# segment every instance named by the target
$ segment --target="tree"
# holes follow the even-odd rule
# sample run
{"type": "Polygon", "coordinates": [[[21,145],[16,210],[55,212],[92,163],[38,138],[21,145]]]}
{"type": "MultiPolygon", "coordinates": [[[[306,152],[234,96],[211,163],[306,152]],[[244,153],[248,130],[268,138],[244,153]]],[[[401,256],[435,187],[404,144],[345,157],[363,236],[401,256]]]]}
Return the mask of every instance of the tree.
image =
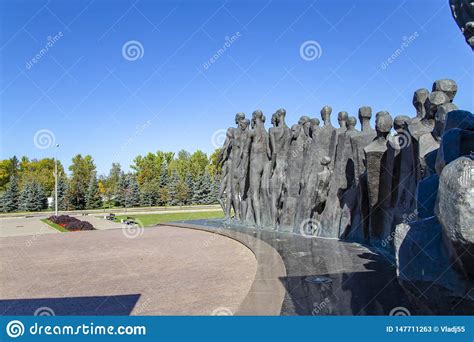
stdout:
{"type": "MultiPolygon", "coordinates": [[[[63,211],[68,209],[68,200],[67,196],[68,192],[68,185],[66,176],[63,174],[59,174],[58,177],[58,210],[59,210],[63,211]]],[[[54,191],[52,195],[53,199],[52,206],[54,209],[55,205],[55,200],[54,191]]]]}
{"type": "Polygon", "coordinates": [[[140,204],[140,192],[137,180],[136,179],[136,175],[131,173],[127,175],[129,179],[128,183],[130,191],[130,205],[134,207],[139,206],[140,204]]]}
{"type": "Polygon", "coordinates": [[[119,204],[116,199],[120,190],[120,182],[122,174],[121,167],[120,163],[112,163],[111,170],[110,168],[109,174],[104,183],[105,190],[104,195],[108,201],[113,201],[114,204],[117,205],[119,204]]]}
{"type": "Polygon", "coordinates": [[[100,208],[102,204],[102,200],[99,191],[99,189],[97,177],[95,172],[91,175],[86,195],[86,209],[95,209],[100,208]]]}
{"type": "Polygon", "coordinates": [[[190,171],[193,177],[197,177],[203,174],[209,164],[209,161],[206,154],[203,152],[199,150],[196,151],[196,152],[191,155],[190,162],[190,171]]]}
{"type": "Polygon", "coordinates": [[[45,209],[47,206],[47,198],[44,190],[41,184],[37,181],[33,180],[25,184],[21,193],[19,201],[19,209],[23,211],[39,211],[45,209]]]}
{"type": "Polygon", "coordinates": [[[168,165],[167,161],[164,161],[161,166],[160,179],[159,201],[158,202],[159,205],[167,205],[169,200],[169,192],[168,185],[169,181],[168,170],[168,165]]]}
{"type": "Polygon", "coordinates": [[[90,180],[92,175],[95,171],[95,166],[92,157],[88,155],[83,158],[81,154],[77,154],[72,160],[72,165],[68,168],[72,172],[70,181],[70,185],[68,191],[68,198],[71,205],[74,209],[84,209],[86,206],[86,196],[90,180]]]}
{"type": "Polygon", "coordinates": [[[170,206],[175,206],[179,204],[178,193],[178,186],[180,181],[177,170],[174,170],[171,175],[168,188],[169,202],[170,206]]]}
{"type": "Polygon", "coordinates": [[[19,196],[18,181],[16,176],[12,175],[8,184],[7,184],[5,192],[3,194],[2,199],[2,203],[3,211],[8,212],[17,211],[19,207],[19,196]]]}
{"type": "Polygon", "coordinates": [[[185,203],[186,204],[194,204],[193,202],[194,190],[195,186],[194,185],[194,180],[190,172],[188,172],[185,178],[184,182],[186,186],[187,190],[187,197],[185,203]]]}
{"type": "Polygon", "coordinates": [[[189,189],[184,180],[179,180],[179,182],[176,189],[176,195],[177,201],[180,206],[186,203],[187,203],[189,195],[189,189]]]}

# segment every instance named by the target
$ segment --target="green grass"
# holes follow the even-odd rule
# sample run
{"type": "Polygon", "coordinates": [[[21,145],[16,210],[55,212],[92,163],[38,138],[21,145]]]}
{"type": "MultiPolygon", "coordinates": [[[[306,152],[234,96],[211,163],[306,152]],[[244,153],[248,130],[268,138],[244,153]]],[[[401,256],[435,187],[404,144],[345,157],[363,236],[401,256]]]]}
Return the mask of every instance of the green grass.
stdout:
{"type": "Polygon", "coordinates": [[[189,220],[193,220],[213,218],[223,218],[224,215],[222,211],[200,211],[198,212],[170,213],[168,214],[147,214],[135,215],[131,212],[130,215],[116,216],[116,222],[120,222],[121,219],[125,219],[127,216],[132,217],[136,220],[140,221],[145,227],[155,225],[159,223],[164,223],[174,221],[189,220]]]}
{"type": "Polygon", "coordinates": [[[52,222],[47,219],[41,219],[41,221],[47,224],[54,229],[55,229],[61,232],[69,232],[68,230],[61,226],[52,222]]]}

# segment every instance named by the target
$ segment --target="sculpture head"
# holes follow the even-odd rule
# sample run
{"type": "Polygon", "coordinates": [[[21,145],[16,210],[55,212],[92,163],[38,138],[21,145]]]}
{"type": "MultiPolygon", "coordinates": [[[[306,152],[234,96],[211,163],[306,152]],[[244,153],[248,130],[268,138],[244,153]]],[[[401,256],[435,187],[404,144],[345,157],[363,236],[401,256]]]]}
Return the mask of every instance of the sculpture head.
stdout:
{"type": "Polygon", "coordinates": [[[240,112],[236,114],[235,117],[235,124],[237,124],[238,125],[241,120],[245,119],[245,114],[241,112],[240,112]]]}
{"type": "Polygon", "coordinates": [[[435,123],[433,133],[434,137],[438,140],[440,140],[444,132],[444,129],[446,118],[449,112],[459,109],[454,104],[450,102],[442,105],[437,108],[434,119],[435,119],[435,123]]]}
{"type": "Polygon", "coordinates": [[[411,120],[408,116],[404,115],[399,115],[394,118],[394,128],[397,133],[401,133],[405,131],[406,131],[407,127],[411,120]]]}
{"type": "Polygon", "coordinates": [[[297,139],[300,135],[302,130],[302,126],[298,124],[294,124],[291,128],[291,132],[292,136],[293,139],[297,139]]]}
{"type": "Polygon", "coordinates": [[[278,114],[276,113],[275,112],[272,116],[271,121],[271,125],[272,123],[273,127],[277,127],[278,125],[279,117],[278,119],[278,114]]]}
{"type": "Polygon", "coordinates": [[[389,113],[385,111],[381,111],[376,114],[376,128],[377,136],[385,138],[390,132],[392,128],[393,124],[393,122],[392,118],[389,113]]]}
{"type": "Polygon", "coordinates": [[[248,128],[250,124],[250,120],[246,119],[244,119],[239,122],[239,126],[242,131],[246,131],[248,128]]]}
{"type": "Polygon", "coordinates": [[[323,121],[325,124],[329,124],[330,122],[330,117],[332,112],[332,108],[329,106],[327,105],[323,107],[320,112],[321,113],[321,117],[323,121]]]}
{"type": "Polygon", "coordinates": [[[357,120],[354,116],[350,116],[347,120],[347,128],[348,130],[352,130],[355,129],[355,126],[357,122],[357,120]]]}
{"type": "Polygon", "coordinates": [[[416,116],[420,118],[424,118],[426,113],[425,108],[425,103],[427,100],[429,96],[429,92],[426,88],[422,88],[415,91],[414,94],[413,98],[412,103],[416,110],[416,116]]]}
{"type": "Polygon", "coordinates": [[[359,108],[358,114],[360,122],[367,121],[365,120],[370,120],[372,116],[372,108],[369,106],[363,106],[359,108]]]}
{"type": "Polygon", "coordinates": [[[314,137],[315,134],[319,128],[320,120],[316,118],[311,118],[310,121],[310,125],[311,137],[314,137]]]}
{"type": "Polygon", "coordinates": [[[340,111],[338,114],[338,121],[339,125],[341,128],[345,128],[346,126],[347,121],[348,117],[348,113],[345,111],[340,111]]]}
{"type": "Polygon", "coordinates": [[[310,119],[308,116],[302,115],[304,116],[301,116],[298,122],[298,124],[302,126],[304,131],[305,135],[309,137],[310,136],[310,132],[311,126],[310,119]]]}
{"type": "Polygon", "coordinates": [[[440,91],[446,94],[450,100],[450,102],[452,102],[457,92],[457,85],[455,81],[451,79],[441,79],[434,82],[432,87],[432,91],[434,92],[436,91],[440,91]]]}
{"type": "Polygon", "coordinates": [[[433,91],[429,96],[425,103],[425,111],[426,113],[425,118],[430,120],[434,119],[436,111],[437,111],[438,107],[442,105],[450,102],[449,98],[444,92],[440,91],[433,91]]]}
{"type": "Polygon", "coordinates": [[[279,109],[274,113],[278,115],[278,117],[283,118],[285,118],[286,114],[286,110],[283,108],[281,108],[279,109]]]}

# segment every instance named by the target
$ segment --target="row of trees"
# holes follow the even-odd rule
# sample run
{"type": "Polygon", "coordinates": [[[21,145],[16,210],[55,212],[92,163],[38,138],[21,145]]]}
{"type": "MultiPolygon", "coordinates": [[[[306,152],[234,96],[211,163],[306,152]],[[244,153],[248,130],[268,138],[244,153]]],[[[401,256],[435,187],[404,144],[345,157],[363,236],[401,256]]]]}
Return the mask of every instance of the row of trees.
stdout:
{"type": "MultiPolygon", "coordinates": [[[[97,175],[96,167],[91,156],[76,155],[68,169],[69,175],[64,172],[64,168],[58,161],[58,210],[70,210],[93,209],[109,207],[126,207],[207,204],[217,203],[218,181],[215,177],[216,171],[217,150],[209,157],[200,150],[192,154],[183,150],[177,153],[159,151],[135,158],[131,167],[133,172],[124,172],[118,163],[113,163],[108,175],[97,175]]],[[[54,197],[54,159],[30,160],[24,156],[20,161],[14,157],[0,161],[0,210],[4,212],[44,210],[48,207],[47,197],[54,197]]]]}

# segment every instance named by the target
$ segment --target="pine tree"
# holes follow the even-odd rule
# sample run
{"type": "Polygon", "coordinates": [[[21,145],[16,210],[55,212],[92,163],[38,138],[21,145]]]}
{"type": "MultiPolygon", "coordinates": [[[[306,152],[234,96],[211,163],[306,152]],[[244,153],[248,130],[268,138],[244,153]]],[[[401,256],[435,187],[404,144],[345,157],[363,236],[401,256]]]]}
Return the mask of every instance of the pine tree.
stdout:
{"type": "Polygon", "coordinates": [[[210,195],[209,204],[217,204],[218,202],[218,198],[220,182],[217,176],[211,178],[212,183],[211,187],[211,191],[210,195]]]}
{"type": "Polygon", "coordinates": [[[97,177],[95,172],[91,175],[86,195],[86,209],[95,209],[100,208],[102,204],[102,200],[99,193],[99,190],[97,177]]]}
{"type": "Polygon", "coordinates": [[[193,191],[192,204],[202,204],[202,202],[205,196],[204,194],[203,187],[203,177],[201,176],[197,176],[197,177],[193,184],[193,191]]]}
{"type": "Polygon", "coordinates": [[[19,210],[24,211],[31,211],[33,197],[33,193],[32,184],[29,182],[24,185],[19,197],[19,210]]]}
{"type": "Polygon", "coordinates": [[[192,176],[191,173],[188,172],[186,175],[185,179],[185,183],[187,190],[187,196],[186,200],[184,204],[190,205],[188,204],[195,204],[193,203],[194,191],[194,181],[192,176]]]}
{"type": "Polygon", "coordinates": [[[36,181],[30,181],[24,185],[23,189],[20,196],[19,203],[19,209],[23,211],[39,211],[45,209],[47,206],[47,198],[45,194],[44,190],[40,183],[36,181]]]}
{"type": "Polygon", "coordinates": [[[128,177],[129,178],[128,183],[130,190],[130,204],[132,207],[136,207],[140,205],[140,192],[137,180],[135,174],[129,174],[128,177]]]}
{"type": "Polygon", "coordinates": [[[178,190],[179,178],[178,174],[176,170],[174,170],[170,179],[169,184],[168,194],[169,196],[169,203],[171,206],[175,206],[179,204],[179,202],[177,194],[178,190]]]}
{"type": "Polygon", "coordinates": [[[32,188],[32,196],[31,207],[31,211],[38,211],[43,210],[47,208],[47,197],[45,193],[44,189],[40,183],[36,181],[34,181],[31,186],[32,188]]]}
{"type": "Polygon", "coordinates": [[[189,195],[189,189],[184,180],[179,180],[176,190],[176,196],[178,205],[182,206],[183,205],[188,201],[189,195]]]}
{"type": "Polygon", "coordinates": [[[168,185],[169,183],[168,169],[168,165],[166,161],[164,161],[161,166],[160,176],[159,189],[159,199],[158,204],[161,205],[165,205],[168,203],[169,197],[168,185]]]}
{"type": "Polygon", "coordinates": [[[11,176],[10,181],[7,185],[6,189],[3,195],[3,209],[6,213],[7,212],[17,211],[19,207],[19,193],[17,177],[15,176],[11,176]]]}

